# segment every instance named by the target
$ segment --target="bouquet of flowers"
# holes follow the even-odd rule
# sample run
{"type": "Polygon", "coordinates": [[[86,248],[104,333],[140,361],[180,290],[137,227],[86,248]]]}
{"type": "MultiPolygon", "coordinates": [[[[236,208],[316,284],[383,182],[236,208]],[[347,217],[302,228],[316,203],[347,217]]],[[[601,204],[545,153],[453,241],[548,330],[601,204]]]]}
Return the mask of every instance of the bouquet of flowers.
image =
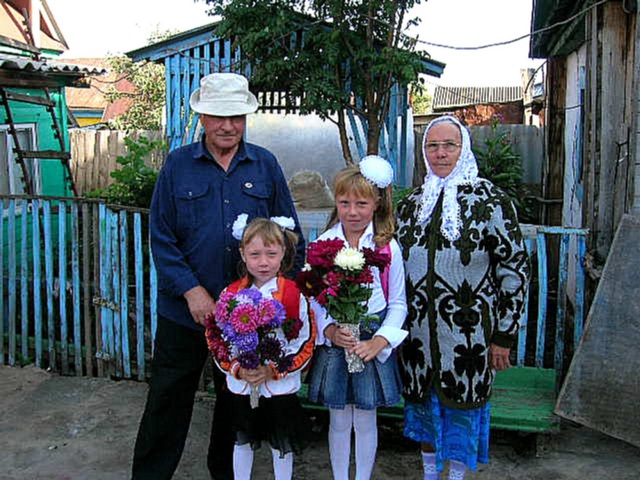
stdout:
{"type": "MultiPolygon", "coordinates": [[[[275,330],[281,328],[287,340],[293,340],[298,336],[302,323],[300,319],[287,319],[285,308],[278,300],[263,297],[258,289],[243,289],[235,293],[226,290],[220,295],[216,308],[216,313],[208,318],[206,324],[206,337],[209,349],[216,361],[223,365],[236,361],[239,367],[256,370],[260,365],[273,364],[279,372],[286,372],[291,365],[291,356],[285,355],[282,342],[278,339],[275,330]]],[[[259,394],[257,386],[252,386],[251,395],[251,405],[253,409],[258,406],[259,394]]]]}
{"type": "MultiPolygon", "coordinates": [[[[307,265],[298,275],[296,281],[299,289],[305,294],[313,297],[326,309],[328,314],[343,328],[349,329],[354,337],[359,338],[360,326],[366,326],[374,317],[367,315],[367,305],[372,293],[370,286],[373,282],[372,268],[377,268],[381,271],[389,265],[389,256],[366,247],[362,251],[348,246],[340,239],[327,239],[310,243],[307,254],[307,265]]],[[[347,354],[346,358],[350,374],[364,370],[364,365],[358,356],[347,354]]]]}

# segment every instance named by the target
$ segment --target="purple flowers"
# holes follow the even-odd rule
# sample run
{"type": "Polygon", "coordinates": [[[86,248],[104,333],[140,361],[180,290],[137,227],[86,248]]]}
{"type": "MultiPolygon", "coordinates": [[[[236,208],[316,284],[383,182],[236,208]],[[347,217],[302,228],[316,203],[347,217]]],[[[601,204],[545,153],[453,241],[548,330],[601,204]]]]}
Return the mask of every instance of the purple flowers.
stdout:
{"type": "Polygon", "coordinates": [[[207,327],[207,340],[211,351],[218,361],[227,362],[235,358],[243,368],[254,369],[267,362],[272,362],[280,368],[280,362],[288,363],[284,354],[282,342],[278,339],[275,330],[283,325],[286,318],[286,312],[284,306],[278,300],[263,297],[258,289],[244,289],[234,294],[226,290],[221,294],[217,304],[215,318],[210,318],[207,327]]]}

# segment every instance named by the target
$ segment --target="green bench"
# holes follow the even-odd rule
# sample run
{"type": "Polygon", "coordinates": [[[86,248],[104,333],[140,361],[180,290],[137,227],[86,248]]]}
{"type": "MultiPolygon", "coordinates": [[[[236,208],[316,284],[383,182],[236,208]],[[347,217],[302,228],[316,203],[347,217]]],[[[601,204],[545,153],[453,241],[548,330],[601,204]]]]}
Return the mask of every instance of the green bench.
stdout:
{"type": "MultiPolygon", "coordinates": [[[[491,401],[491,426],[496,429],[513,430],[528,433],[547,433],[559,431],[559,420],[553,414],[556,396],[556,376],[554,370],[529,367],[513,367],[507,370],[497,373],[491,401]]],[[[378,408],[378,415],[384,418],[403,419],[403,401],[394,406],[378,408]]],[[[313,410],[327,410],[323,406],[309,402],[307,394],[307,385],[303,384],[298,394],[305,408],[313,410]]]]}

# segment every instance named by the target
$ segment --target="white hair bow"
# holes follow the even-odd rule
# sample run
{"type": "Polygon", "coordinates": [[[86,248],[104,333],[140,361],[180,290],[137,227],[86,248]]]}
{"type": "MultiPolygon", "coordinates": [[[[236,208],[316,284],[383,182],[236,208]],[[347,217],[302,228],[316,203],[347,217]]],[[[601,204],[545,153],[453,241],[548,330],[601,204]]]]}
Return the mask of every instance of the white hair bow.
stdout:
{"type": "MultiPolygon", "coordinates": [[[[232,233],[233,237],[239,241],[242,239],[243,234],[248,222],[248,214],[242,213],[237,217],[232,226],[232,233]]],[[[292,217],[277,216],[275,217],[271,217],[269,220],[279,225],[283,229],[295,230],[295,222],[292,217]]]]}

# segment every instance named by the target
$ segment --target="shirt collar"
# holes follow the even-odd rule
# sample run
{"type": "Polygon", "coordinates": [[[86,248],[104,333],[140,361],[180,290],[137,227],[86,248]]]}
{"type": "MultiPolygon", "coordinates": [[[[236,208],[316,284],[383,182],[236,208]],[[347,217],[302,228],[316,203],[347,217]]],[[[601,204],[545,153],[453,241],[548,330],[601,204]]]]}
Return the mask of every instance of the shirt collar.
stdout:
{"type": "Polygon", "coordinates": [[[252,288],[255,288],[259,290],[263,295],[264,296],[272,296],[272,293],[276,291],[278,288],[278,279],[277,276],[266,283],[261,287],[259,288],[252,284],[252,288]]]}
{"type": "MultiPolygon", "coordinates": [[[[252,151],[242,139],[231,163],[247,160],[254,161],[256,160],[255,155],[252,155],[252,151]]],[[[205,142],[206,138],[206,134],[203,134],[201,139],[195,146],[193,153],[193,159],[199,159],[204,158],[210,161],[214,161],[213,157],[206,147],[205,142]]]]}
{"type": "MultiPolygon", "coordinates": [[[[374,237],[374,229],[373,222],[370,222],[366,228],[363,234],[360,238],[358,248],[366,247],[370,248],[374,243],[373,239],[374,237]]],[[[337,226],[336,232],[337,236],[345,242],[346,246],[348,243],[341,224],[340,222],[337,226]]]]}

